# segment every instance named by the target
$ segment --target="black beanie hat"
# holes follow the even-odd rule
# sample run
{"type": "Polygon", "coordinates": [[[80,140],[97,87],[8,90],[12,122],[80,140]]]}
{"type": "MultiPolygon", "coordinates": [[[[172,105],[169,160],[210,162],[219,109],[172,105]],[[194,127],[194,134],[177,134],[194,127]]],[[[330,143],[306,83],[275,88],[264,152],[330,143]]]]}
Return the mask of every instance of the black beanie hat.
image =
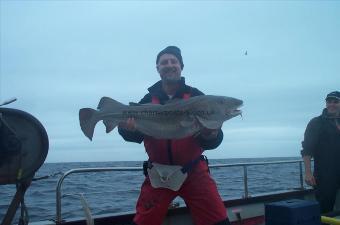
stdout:
{"type": "Polygon", "coordinates": [[[329,99],[336,99],[340,100],[340,92],[338,91],[334,91],[330,93],[328,95],[327,93],[326,100],[329,99]]]}
{"type": "Polygon", "coordinates": [[[181,65],[181,69],[183,69],[184,66],[183,61],[181,54],[181,50],[178,47],[174,46],[169,46],[167,47],[160,52],[158,54],[156,60],[156,64],[158,64],[159,60],[160,57],[164,54],[171,54],[175,56],[179,61],[181,65]]]}

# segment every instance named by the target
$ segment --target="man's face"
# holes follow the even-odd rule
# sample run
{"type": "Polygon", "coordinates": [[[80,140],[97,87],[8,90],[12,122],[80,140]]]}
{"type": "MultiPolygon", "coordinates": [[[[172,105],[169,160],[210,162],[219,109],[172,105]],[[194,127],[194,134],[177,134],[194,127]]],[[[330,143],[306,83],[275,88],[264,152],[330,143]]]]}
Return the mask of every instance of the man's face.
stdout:
{"type": "Polygon", "coordinates": [[[334,98],[330,98],[326,100],[326,106],[328,113],[333,115],[338,114],[340,113],[340,104],[338,99],[334,98]]]}
{"type": "Polygon", "coordinates": [[[157,66],[157,70],[162,80],[167,82],[176,81],[180,80],[181,74],[181,65],[179,61],[174,55],[170,54],[164,54],[160,56],[157,66]]]}

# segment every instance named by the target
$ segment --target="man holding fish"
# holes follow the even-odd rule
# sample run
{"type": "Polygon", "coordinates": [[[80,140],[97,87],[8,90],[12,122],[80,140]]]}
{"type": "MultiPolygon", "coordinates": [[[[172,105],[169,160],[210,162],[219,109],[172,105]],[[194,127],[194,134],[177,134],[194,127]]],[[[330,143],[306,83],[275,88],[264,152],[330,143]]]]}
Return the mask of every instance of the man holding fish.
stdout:
{"type": "MultiPolygon", "coordinates": [[[[119,123],[118,129],[120,134],[126,141],[139,143],[143,142],[149,159],[144,165],[144,171],[146,175],[136,207],[136,215],[133,222],[138,225],[160,225],[165,217],[169,206],[173,199],[178,196],[182,197],[190,210],[192,214],[193,220],[195,225],[229,225],[230,223],[227,216],[225,207],[217,189],[215,182],[210,176],[206,157],[202,155],[204,150],[214,149],[219,146],[223,139],[223,133],[220,127],[224,121],[214,126],[205,119],[205,115],[201,115],[199,120],[192,116],[179,123],[183,126],[193,126],[198,127],[197,132],[192,135],[180,138],[172,139],[166,139],[145,135],[138,127],[136,122],[137,118],[131,117],[124,121],[119,123]],[[206,120],[208,126],[204,126],[206,120]]],[[[184,66],[180,49],[175,46],[168,46],[157,55],[156,62],[156,67],[161,79],[147,90],[150,92],[143,97],[138,104],[145,104],[166,105],[177,100],[181,100],[188,101],[191,97],[200,96],[204,94],[196,88],[188,86],[181,74],[184,66]]],[[[239,100],[238,105],[234,110],[234,114],[227,119],[240,114],[240,112],[235,109],[243,103],[239,100]]],[[[162,128],[162,122],[154,125],[162,128]]],[[[201,111],[200,114],[210,113],[209,112],[201,111]]],[[[106,125],[110,124],[108,120],[104,121],[106,125]]]]}

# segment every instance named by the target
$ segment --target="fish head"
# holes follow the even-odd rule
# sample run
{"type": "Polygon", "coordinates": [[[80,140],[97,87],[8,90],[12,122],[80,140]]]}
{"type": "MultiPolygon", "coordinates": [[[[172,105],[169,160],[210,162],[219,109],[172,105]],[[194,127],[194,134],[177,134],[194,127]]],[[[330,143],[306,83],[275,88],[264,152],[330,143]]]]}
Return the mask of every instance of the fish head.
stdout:
{"type": "Polygon", "coordinates": [[[242,112],[239,108],[243,105],[243,101],[239,99],[231,97],[221,96],[217,96],[215,100],[215,107],[217,107],[220,112],[224,115],[225,115],[226,119],[230,119],[231,118],[242,114],[242,112]]]}

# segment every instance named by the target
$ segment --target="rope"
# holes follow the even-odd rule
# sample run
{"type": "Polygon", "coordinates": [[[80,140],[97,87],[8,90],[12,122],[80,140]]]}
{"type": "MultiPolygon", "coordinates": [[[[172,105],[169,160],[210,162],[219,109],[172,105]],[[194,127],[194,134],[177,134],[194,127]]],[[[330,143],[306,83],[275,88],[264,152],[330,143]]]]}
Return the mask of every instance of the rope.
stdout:
{"type": "Polygon", "coordinates": [[[321,222],[324,223],[332,225],[340,225],[340,220],[338,219],[333,218],[324,216],[321,216],[321,222]]]}
{"type": "Polygon", "coordinates": [[[34,181],[46,179],[53,177],[56,177],[57,175],[61,175],[64,173],[60,172],[58,172],[56,173],[44,176],[38,177],[33,178],[32,181],[34,181]]]}

